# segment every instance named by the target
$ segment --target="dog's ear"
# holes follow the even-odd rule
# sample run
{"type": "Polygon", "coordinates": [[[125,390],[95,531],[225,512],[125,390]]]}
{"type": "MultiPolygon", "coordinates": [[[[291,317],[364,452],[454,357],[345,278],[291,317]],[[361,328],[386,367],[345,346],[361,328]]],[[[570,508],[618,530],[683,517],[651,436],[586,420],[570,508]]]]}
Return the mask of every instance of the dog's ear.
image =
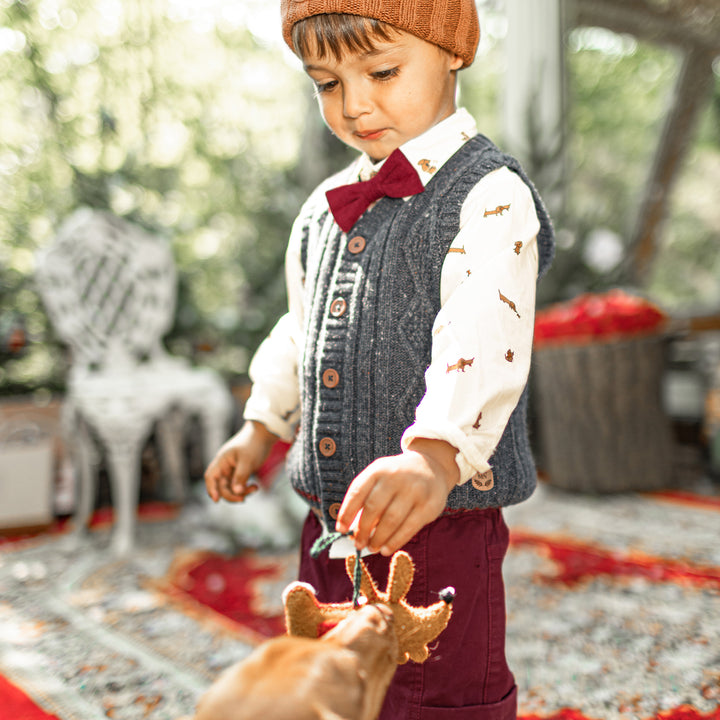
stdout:
{"type": "Polygon", "coordinates": [[[393,555],[390,567],[387,592],[388,600],[391,604],[396,603],[405,598],[411,587],[414,575],[414,565],[409,555],[403,551],[398,551],[393,555]]]}

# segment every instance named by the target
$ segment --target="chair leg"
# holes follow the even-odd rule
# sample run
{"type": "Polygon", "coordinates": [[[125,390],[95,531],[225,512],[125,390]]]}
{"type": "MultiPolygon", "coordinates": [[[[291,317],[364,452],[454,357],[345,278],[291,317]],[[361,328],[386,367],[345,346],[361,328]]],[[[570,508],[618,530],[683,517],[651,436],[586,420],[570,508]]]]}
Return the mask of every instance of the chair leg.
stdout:
{"type": "Polygon", "coordinates": [[[204,458],[206,465],[212,460],[220,447],[228,438],[227,429],[229,425],[229,418],[222,413],[214,412],[201,412],[201,420],[203,432],[203,444],[204,458]]]}
{"type": "Polygon", "coordinates": [[[180,408],[173,408],[157,424],[157,437],[162,459],[163,476],[169,490],[169,499],[181,503],[185,500],[188,471],[184,456],[184,431],[187,418],[186,413],[180,408]]]}
{"type": "Polygon", "coordinates": [[[92,512],[94,507],[97,473],[97,455],[94,451],[92,439],[86,423],[73,407],[67,404],[63,408],[63,421],[64,433],[67,445],[71,450],[71,454],[77,473],[78,484],[76,490],[75,507],[73,511],[73,535],[77,538],[84,536],[87,532],[92,512]]]}
{"type": "Polygon", "coordinates": [[[116,556],[125,556],[131,551],[134,544],[134,537],[138,502],[141,460],[141,440],[115,440],[107,446],[110,479],[115,518],[111,549],[116,556]]]}
{"type": "Polygon", "coordinates": [[[232,417],[233,403],[230,395],[224,385],[213,377],[211,382],[209,382],[206,394],[206,401],[202,408],[198,408],[198,413],[201,419],[203,431],[203,447],[205,463],[209,463],[213,458],[222,444],[227,440],[232,417]]]}

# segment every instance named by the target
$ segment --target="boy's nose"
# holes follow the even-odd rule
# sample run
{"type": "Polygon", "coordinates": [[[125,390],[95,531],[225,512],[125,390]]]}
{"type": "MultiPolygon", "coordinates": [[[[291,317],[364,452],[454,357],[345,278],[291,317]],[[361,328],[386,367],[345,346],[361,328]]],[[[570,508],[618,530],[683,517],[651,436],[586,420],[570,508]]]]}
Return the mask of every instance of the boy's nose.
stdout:
{"type": "Polygon", "coordinates": [[[369,99],[361,88],[349,87],[343,87],[343,110],[345,117],[352,119],[356,118],[370,111],[370,104],[369,99]]]}

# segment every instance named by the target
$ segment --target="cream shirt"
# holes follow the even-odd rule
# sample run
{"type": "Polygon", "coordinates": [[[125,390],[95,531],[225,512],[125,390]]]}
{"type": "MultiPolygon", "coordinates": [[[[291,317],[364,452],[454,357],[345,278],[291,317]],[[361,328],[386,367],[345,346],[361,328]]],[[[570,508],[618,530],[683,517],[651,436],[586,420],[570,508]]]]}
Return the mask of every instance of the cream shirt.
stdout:
{"type": "MultiPolygon", "coordinates": [[[[461,209],[460,229],[444,262],[441,277],[441,308],[433,326],[432,361],[426,372],[426,392],[417,409],[415,421],[405,432],[401,441],[404,450],[415,437],[445,440],[458,449],[457,459],[461,483],[490,469],[489,461],[526,384],[530,368],[538,262],[536,237],[540,227],[530,190],[516,174],[504,167],[487,174],[469,193],[461,209]],[[463,367],[471,361],[474,372],[465,374],[463,367]]],[[[380,167],[363,154],[347,169],[326,181],[309,197],[293,227],[285,259],[289,309],[257,351],[249,367],[253,388],[244,412],[246,419],[259,421],[283,439],[292,440],[300,414],[298,370],[304,345],[303,271],[300,260],[301,233],[309,218],[314,220],[315,233],[328,206],[324,193],[333,187],[369,178],[380,167]]],[[[426,185],[441,166],[469,139],[478,133],[474,120],[463,108],[400,148],[426,185]]],[[[331,213],[324,220],[335,225],[331,213]]]]}

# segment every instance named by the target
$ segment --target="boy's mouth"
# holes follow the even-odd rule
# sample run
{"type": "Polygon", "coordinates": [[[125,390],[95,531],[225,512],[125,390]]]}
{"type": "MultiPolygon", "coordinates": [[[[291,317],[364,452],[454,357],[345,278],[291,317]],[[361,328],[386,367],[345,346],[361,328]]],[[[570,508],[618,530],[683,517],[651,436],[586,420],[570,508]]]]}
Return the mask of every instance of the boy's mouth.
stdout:
{"type": "Polygon", "coordinates": [[[356,137],[360,138],[362,140],[377,140],[385,134],[386,130],[384,129],[376,129],[378,130],[373,130],[361,132],[357,131],[355,133],[356,137]]]}

